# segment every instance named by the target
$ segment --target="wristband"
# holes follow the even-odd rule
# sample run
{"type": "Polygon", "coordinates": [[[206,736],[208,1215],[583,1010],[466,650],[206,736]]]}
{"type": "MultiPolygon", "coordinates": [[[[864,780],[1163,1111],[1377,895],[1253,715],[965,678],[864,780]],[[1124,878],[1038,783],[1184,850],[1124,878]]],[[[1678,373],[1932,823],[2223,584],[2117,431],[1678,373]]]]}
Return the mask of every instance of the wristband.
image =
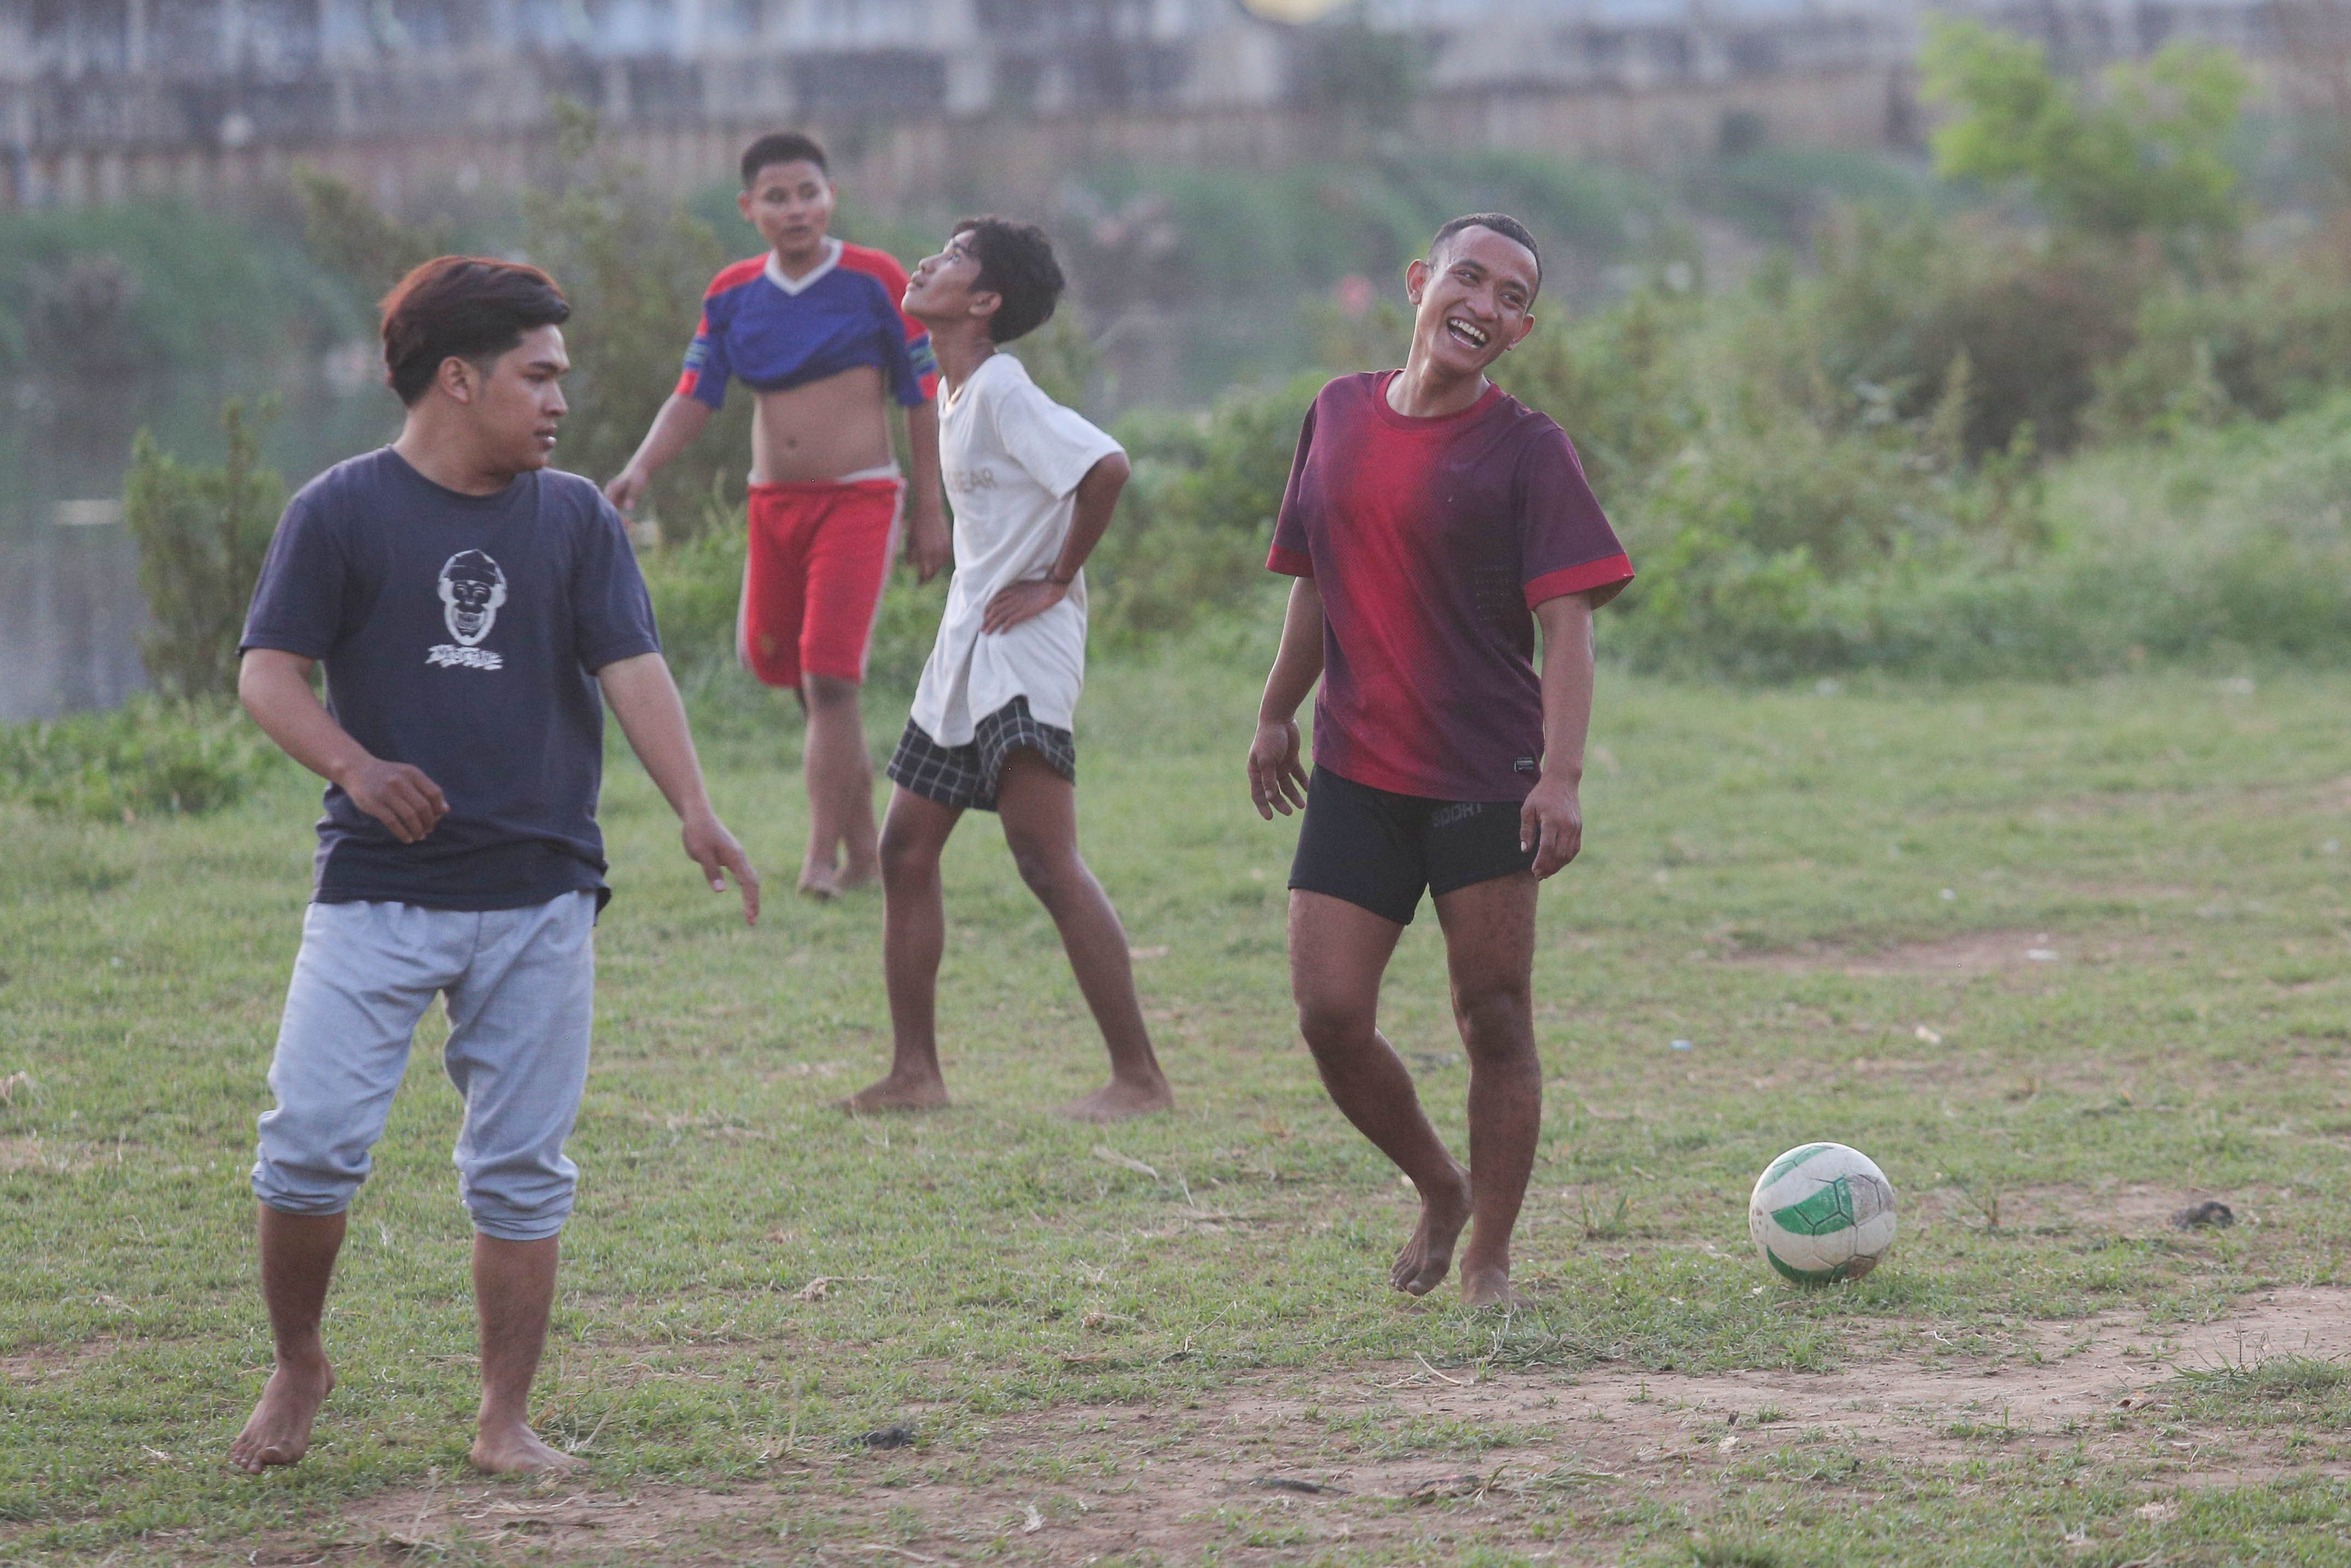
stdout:
{"type": "Polygon", "coordinates": [[[1074,571],[1070,576],[1065,577],[1055,576],[1050,573],[1045,580],[1056,586],[1067,587],[1072,585],[1075,575],[1074,571]]]}

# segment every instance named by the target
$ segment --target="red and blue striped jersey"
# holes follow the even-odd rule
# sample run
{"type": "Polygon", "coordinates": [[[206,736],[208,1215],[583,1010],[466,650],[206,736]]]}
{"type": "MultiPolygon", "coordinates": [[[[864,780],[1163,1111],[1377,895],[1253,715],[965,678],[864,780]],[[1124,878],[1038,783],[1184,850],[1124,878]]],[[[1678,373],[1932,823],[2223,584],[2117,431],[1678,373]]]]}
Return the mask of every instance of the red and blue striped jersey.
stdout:
{"type": "Polygon", "coordinates": [[[737,377],[758,392],[783,390],[864,365],[883,369],[897,401],[911,408],[935,397],[938,369],[926,330],[899,309],[908,277],[895,259],[877,250],[829,239],[830,256],[798,281],[786,277],[772,254],[737,263],[718,273],[706,293],[700,322],[675,392],[722,408],[729,379],[737,377]]]}

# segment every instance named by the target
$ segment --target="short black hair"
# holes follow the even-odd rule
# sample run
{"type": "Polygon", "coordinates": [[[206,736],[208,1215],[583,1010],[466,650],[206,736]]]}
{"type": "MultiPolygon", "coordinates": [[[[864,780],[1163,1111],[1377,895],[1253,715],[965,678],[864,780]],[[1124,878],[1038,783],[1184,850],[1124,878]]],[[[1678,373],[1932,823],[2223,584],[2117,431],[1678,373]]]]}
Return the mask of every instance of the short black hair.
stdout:
{"type": "Polygon", "coordinates": [[[1473,227],[1486,228],[1523,246],[1536,260],[1538,289],[1541,283],[1542,268],[1540,248],[1534,235],[1523,223],[1510,215],[1497,213],[1479,213],[1459,216],[1445,223],[1437,233],[1431,244],[1429,256],[1433,260],[1443,251],[1447,241],[1459,233],[1473,227]]]}
{"type": "Polygon", "coordinates": [[[761,136],[745,151],[740,161],[740,175],[745,190],[752,187],[760,171],[772,165],[801,161],[811,162],[829,178],[829,165],[823,148],[812,138],[800,132],[778,132],[761,136]]]}
{"type": "Polygon", "coordinates": [[[423,263],[410,272],[381,302],[382,346],[388,382],[404,405],[413,405],[431,386],[442,363],[453,356],[478,363],[494,359],[516,347],[528,331],[567,321],[572,307],[548,274],[529,265],[481,257],[446,255],[423,263]]]}
{"type": "Polygon", "coordinates": [[[999,295],[1002,303],[988,322],[988,336],[997,345],[1012,342],[1050,320],[1067,282],[1044,231],[1037,225],[985,214],[958,221],[953,233],[972,235],[970,249],[979,264],[978,289],[999,295]]]}

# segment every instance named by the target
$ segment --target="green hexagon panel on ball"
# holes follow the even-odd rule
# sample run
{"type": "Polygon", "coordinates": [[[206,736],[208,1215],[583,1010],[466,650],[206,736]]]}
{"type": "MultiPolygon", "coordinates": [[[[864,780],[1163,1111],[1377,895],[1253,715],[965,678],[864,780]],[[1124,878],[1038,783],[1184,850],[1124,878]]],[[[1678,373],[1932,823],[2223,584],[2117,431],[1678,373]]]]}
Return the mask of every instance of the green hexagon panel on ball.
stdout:
{"type": "Polygon", "coordinates": [[[1862,1277],[1876,1266],[1895,1241],[1896,1222],[1895,1190],[1879,1168],[1860,1151],[1834,1142],[1813,1142],[1788,1150],[1771,1162],[1757,1181],[1750,1203],[1750,1232],[1764,1262],[1782,1278],[1801,1285],[1824,1285],[1862,1277]]]}

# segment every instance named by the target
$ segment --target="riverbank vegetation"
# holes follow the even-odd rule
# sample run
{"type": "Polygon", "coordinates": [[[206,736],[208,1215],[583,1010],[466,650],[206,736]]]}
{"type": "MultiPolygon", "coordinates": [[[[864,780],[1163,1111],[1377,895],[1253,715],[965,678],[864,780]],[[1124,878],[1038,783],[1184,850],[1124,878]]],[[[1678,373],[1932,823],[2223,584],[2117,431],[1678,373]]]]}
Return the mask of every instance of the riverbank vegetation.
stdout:
{"type": "MultiPolygon", "coordinates": [[[[1054,220],[1080,285],[1060,320],[1018,348],[1045,384],[1111,421],[1136,463],[1121,517],[1089,569],[1097,654],[1114,657],[1190,628],[1250,595],[1304,407],[1327,374],[1398,362],[1406,326],[1394,275],[1437,219],[1463,202],[1524,211],[1550,243],[1543,326],[1500,369],[1507,388],[1566,427],[1641,572],[1602,628],[1606,657],[1638,670],[1766,681],[1874,670],[1938,679],[2074,678],[2173,661],[2231,674],[2282,660],[2336,660],[2351,639],[2351,549],[2342,503],[2351,456],[2351,220],[2245,151],[2247,78],[2225,52],[2179,47],[2091,84],[2055,76],[2034,47],[1964,23],[1934,31],[1923,75],[1941,114],[1931,164],[1741,143],[1662,182],[1523,155],[1447,155],[1263,173],[1106,168],[1073,182],[1054,220]],[[1235,320],[1280,317],[1280,356],[1194,406],[1119,406],[1104,351],[1141,309],[1228,302],[1235,320]]],[[[268,254],[323,304],[285,328],[306,342],[358,315],[397,259],[499,237],[554,266],[582,304],[570,330],[578,369],[563,462],[599,475],[619,465],[666,388],[707,270],[742,242],[722,188],[679,201],[601,151],[590,116],[568,120],[560,178],[503,217],[480,202],[401,219],[315,171],[299,176],[306,250],[268,254]]],[[[673,655],[706,712],[758,708],[762,694],[731,667],[743,444],[740,410],[666,472],[641,541],[673,655]]],[[[872,661],[884,686],[910,684],[926,649],[941,589],[891,585],[872,661]]],[[[840,226],[912,257],[933,240],[939,214],[874,213],[850,192],[840,226]]],[[[0,337],[36,344],[43,285],[0,264],[0,337]]],[[[148,450],[132,484],[198,492],[221,473],[148,450]]],[[[180,506],[176,526],[222,535],[220,521],[180,506]]],[[[148,232],[114,217],[103,234],[148,232]]]]}

